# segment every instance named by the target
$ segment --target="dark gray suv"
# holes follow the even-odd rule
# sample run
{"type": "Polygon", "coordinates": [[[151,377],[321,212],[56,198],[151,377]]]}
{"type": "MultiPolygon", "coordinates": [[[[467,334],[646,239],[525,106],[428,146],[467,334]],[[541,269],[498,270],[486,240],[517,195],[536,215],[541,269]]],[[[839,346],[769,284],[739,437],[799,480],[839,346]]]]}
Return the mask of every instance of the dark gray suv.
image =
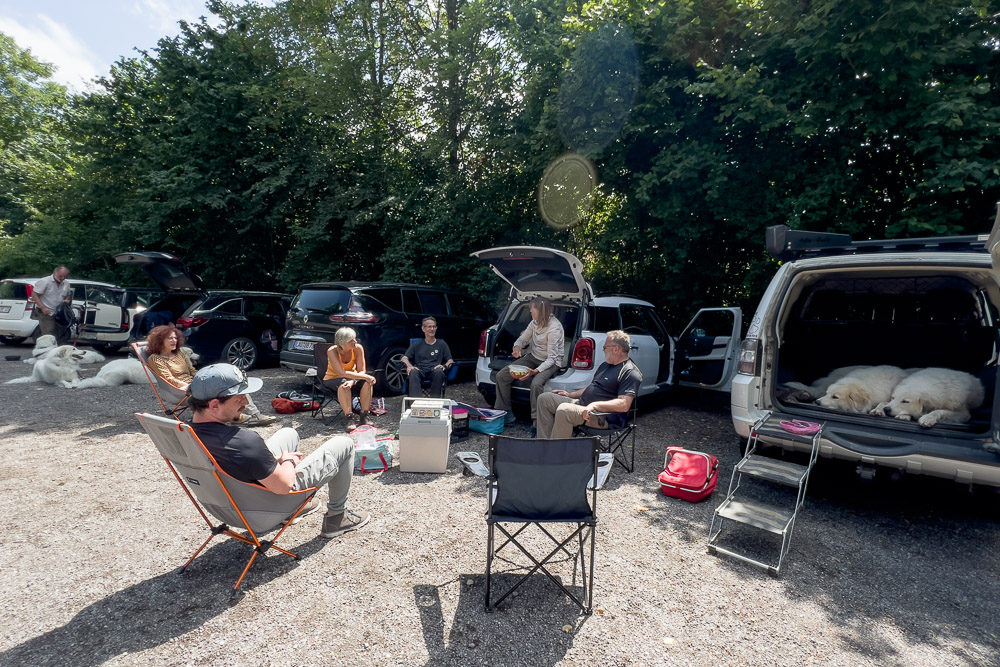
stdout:
{"type": "Polygon", "coordinates": [[[421,321],[426,315],[434,316],[438,322],[438,337],[447,342],[457,364],[471,367],[476,364],[480,332],[492,323],[494,314],[488,306],[467,294],[443,288],[401,283],[379,282],[326,282],[302,285],[288,312],[280,362],[282,366],[303,372],[313,366],[313,349],[316,343],[332,342],[337,329],[346,325],[357,331],[359,341],[365,347],[368,370],[376,376],[376,389],[383,394],[399,394],[406,379],[400,359],[412,340],[422,337],[421,321]]]}

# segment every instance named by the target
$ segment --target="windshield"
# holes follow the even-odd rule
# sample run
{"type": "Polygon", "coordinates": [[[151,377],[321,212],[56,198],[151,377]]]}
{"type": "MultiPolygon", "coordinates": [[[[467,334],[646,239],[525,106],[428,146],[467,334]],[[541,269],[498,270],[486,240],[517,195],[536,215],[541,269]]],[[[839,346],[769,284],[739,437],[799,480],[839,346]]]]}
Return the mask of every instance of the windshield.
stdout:
{"type": "Polygon", "coordinates": [[[351,296],[350,290],[344,289],[305,289],[298,294],[292,304],[292,309],[302,309],[327,315],[331,315],[345,312],[348,308],[351,296]]]}

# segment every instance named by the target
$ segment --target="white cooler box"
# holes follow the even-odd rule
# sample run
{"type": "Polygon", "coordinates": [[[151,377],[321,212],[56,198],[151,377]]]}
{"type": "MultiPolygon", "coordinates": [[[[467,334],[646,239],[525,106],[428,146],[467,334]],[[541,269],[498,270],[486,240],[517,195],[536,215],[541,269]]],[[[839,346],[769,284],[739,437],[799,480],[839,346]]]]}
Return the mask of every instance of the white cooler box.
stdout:
{"type": "Polygon", "coordinates": [[[406,472],[441,473],[446,472],[447,467],[451,429],[450,401],[446,399],[417,399],[403,412],[399,429],[399,471],[406,472]]]}

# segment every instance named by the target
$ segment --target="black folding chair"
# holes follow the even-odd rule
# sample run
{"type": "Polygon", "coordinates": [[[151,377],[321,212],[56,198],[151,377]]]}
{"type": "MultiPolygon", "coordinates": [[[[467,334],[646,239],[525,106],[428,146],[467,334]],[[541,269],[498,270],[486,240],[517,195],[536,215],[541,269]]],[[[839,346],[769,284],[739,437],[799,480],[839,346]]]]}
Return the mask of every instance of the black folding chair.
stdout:
{"type": "Polygon", "coordinates": [[[637,399],[634,398],[625,423],[620,427],[608,429],[597,429],[583,425],[576,428],[576,432],[582,435],[590,437],[600,438],[602,451],[613,454],[617,463],[630,473],[634,471],[635,443],[635,435],[637,412],[637,399]]]}
{"type": "Polygon", "coordinates": [[[523,439],[492,435],[489,441],[489,475],[487,523],[488,533],[485,609],[488,613],[539,570],[544,574],[587,615],[592,611],[597,485],[593,485],[588,500],[588,485],[592,479],[598,479],[600,444],[598,438],[576,438],[557,440],[523,439]],[[491,600],[494,559],[501,559],[507,564],[527,571],[496,600],[491,600]],[[573,560],[573,579],[576,579],[578,561],[582,591],[579,597],[548,569],[567,559],[552,560],[561,554],[573,560]],[[521,535],[531,526],[537,527],[555,545],[539,559],[528,550],[521,535]],[[552,524],[569,524],[573,531],[561,541],[553,535],[552,524]],[[508,558],[500,554],[509,544],[519,549],[508,558]],[[589,573],[585,556],[589,542],[589,573]],[[524,564],[522,555],[531,562],[524,564]],[[503,524],[518,524],[509,528],[503,524]],[[498,538],[504,540],[497,547],[498,538]]]}

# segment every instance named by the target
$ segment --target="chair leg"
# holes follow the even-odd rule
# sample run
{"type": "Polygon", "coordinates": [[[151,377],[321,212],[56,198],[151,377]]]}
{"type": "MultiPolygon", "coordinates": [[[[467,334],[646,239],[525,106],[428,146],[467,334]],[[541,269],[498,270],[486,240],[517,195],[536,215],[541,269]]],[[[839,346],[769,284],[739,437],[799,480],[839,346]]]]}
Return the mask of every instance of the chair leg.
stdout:
{"type": "Polygon", "coordinates": [[[486,613],[491,613],[493,610],[490,604],[491,586],[491,571],[493,555],[494,533],[494,524],[489,524],[488,529],[487,560],[486,571],[485,606],[486,613]]]}

